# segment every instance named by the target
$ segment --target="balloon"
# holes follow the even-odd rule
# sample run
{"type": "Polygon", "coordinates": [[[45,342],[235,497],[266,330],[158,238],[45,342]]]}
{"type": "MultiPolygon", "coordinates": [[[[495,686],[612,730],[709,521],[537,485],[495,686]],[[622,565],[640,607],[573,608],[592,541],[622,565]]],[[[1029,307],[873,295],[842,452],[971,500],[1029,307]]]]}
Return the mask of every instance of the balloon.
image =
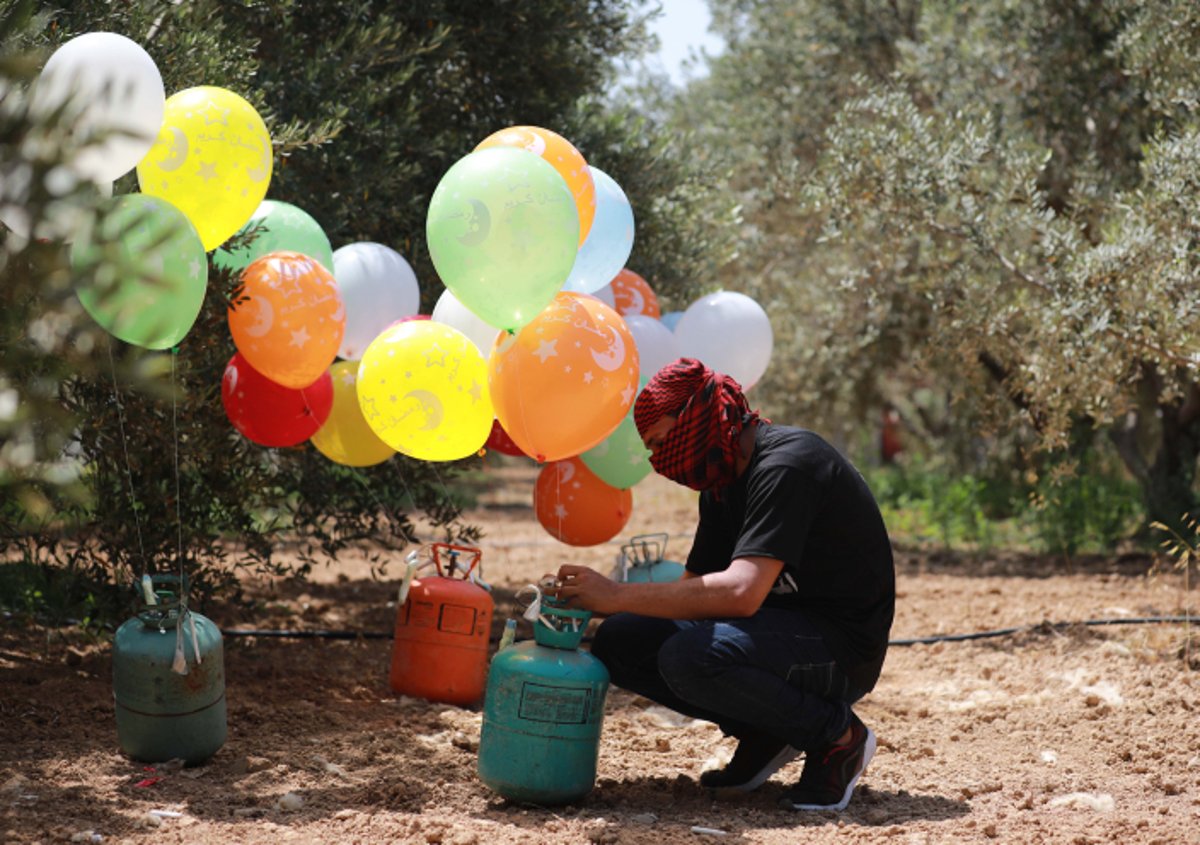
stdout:
{"type": "Polygon", "coordinates": [[[611,283],[604,286],[591,294],[606,304],[614,310],[617,310],[616,301],[611,283]]]}
{"type": "Polygon", "coordinates": [[[603,440],[615,429],[632,405],[638,382],[638,356],[633,338],[620,315],[590,295],[561,291],[553,303],[516,334],[500,336],[488,360],[488,381],[498,420],[517,446],[540,462],[554,461],[579,454],[603,440]]]}
{"type": "Polygon", "coordinates": [[[597,206],[597,196],[592,172],[584,158],[570,142],[553,131],[534,126],[513,126],[492,134],[477,146],[476,150],[498,147],[508,147],[526,150],[539,156],[554,167],[567,184],[576,206],[579,222],[578,247],[583,245],[593,224],[597,206]]]}
{"type": "Polygon", "coordinates": [[[625,321],[633,336],[638,350],[640,375],[648,380],[663,367],[681,357],[679,343],[674,334],[658,320],[647,316],[635,314],[624,316],[625,321]]]}
{"type": "Polygon", "coordinates": [[[617,311],[623,315],[641,314],[658,319],[660,310],[656,295],[643,277],[626,268],[621,270],[611,281],[617,311]]]}
{"type": "MultiPolygon", "coordinates": [[[[604,483],[621,490],[632,488],[650,473],[653,469],[649,461],[650,451],[646,449],[633,418],[632,406],[614,431],[599,444],[579,455],[584,464],[604,483]]],[[[650,376],[643,376],[639,383],[639,393],[645,386],[650,376]]]]}
{"type": "Polygon", "coordinates": [[[703,297],[690,305],[679,320],[674,332],[678,339],[681,356],[696,358],[712,369],[725,373],[737,380],[744,390],[748,390],[761,378],[770,360],[773,344],[772,328],[766,313],[752,298],[740,293],[729,291],[719,291],[703,297]]]}
{"type": "Polygon", "coordinates": [[[333,252],[328,238],[322,228],[307,212],[289,203],[265,199],[253,213],[247,223],[238,230],[237,235],[257,226],[257,233],[249,246],[237,249],[219,248],[213,252],[213,262],[216,267],[236,271],[242,270],[256,259],[271,252],[286,251],[298,252],[319,261],[326,270],[333,271],[333,252]]]}
{"type": "Polygon", "coordinates": [[[383,462],[395,454],[395,450],[378,438],[364,419],[358,400],[357,383],[358,362],[341,361],[333,364],[329,370],[332,386],[332,408],[326,422],[311,436],[311,442],[325,457],[339,464],[350,466],[369,466],[383,462]]]}
{"type": "Polygon", "coordinates": [[[486,359],[490,353],[495,341],[501,330],[481,319],[459,301],[451,291],[448,289],[443,291],[433,309],[432,319],[457,329],[469,338],[480,351],[481,355],[486,359]]]}
{"type": "Polygon", "coordinates": [[[431,461],[457,460],[478,452],[489,436],[494,415],[487,388],[486,364],[473,343],[457,330],[433,321],[411,321],[383,331],[366,349],[359,365],[358,398],[365,420],[378,437],[394,449],[414,458],[431,461]]]}
{"type": "Polygon", "coordinates": [[[34,86],[31,96],[31,112],[44,118],[65,105],[64,115],[81,141],[91,135],[97,142],[87,144],[72,159],[69,166],[81,176],[96,182],[111,182],[134,168],[150,149],[163,121],[166,100],[163,82],[155,62],[142,47],[125,36],[108,32],[95,32],[78,36],[61,45],[48,60],[34,86]]]}
{"type": "Polygon", "coordinates": [[[497,451],[510,456],[528,457],[514,441],[509,437],[498,420],[493,420],[492,430],[485,444],[485,448],[497,451]]]}
{"type": "Polygon", "coordinates": [[[595,167],[590,168],[596,187],[596,212],[590,231],[578,252],[570,274],[562,289],[591,293],[605,287],[624,266],[631,253],[634,240],[634,219],[632,209],[624,192],[612,178],[595,167]]]}
{"type": "Polygon", "coordinates": [[[312,437],[329,417],[333,402],[333,387],[328,371],[307,387],[293,389],[277,384],[254,369],[240,353],[235,353],[226,367],[222,381],[222,402],[229,420],[241,434],[256,443],[270,447],[283,447],[297,445],[312,437]]]}
{"type": "Polygon", "coordinates": [[[499,329],[515,330],[529,321],[551,301],[568,276],[576,254],[579,220],[568,186],[548,162],[523,150],[501,147],[472,152],[453,165],[439,183],[431,199],[427,219],[427,240],[433,264],[446,287],[477,316],[499,329]]]}
{"type": "Polygon", "coordinates": [[[539,474],[534,489],[534,507],[539,522],[553,536],[565,544],[576,546],[592,546],[605,542],[618,534],[628,521],[632,513],[632,493],[628,490],[619,490],[606,484],[588,469],[577,456],[545,465],[539,474]]]}
{"type": "Polygon", "coordinates": [[[660,320],[667,328],[673,332],[683,314],[683,311],[669,311],[661,315],[660,320]]]}
{"type": "Polygon", "coordinates": [[[253,367],[268,378],[286,387],[297,388],[307,386],[324,374],[334,359],[344,331],[345,309],[332,275],[315,259],[299,253],[283,251],[268,254],[253,261],[242,273],[243,291],[228,312],[228,322],[235,345],[253,367]]]}
{"type": "Polygon", "coordinates": [[[195,225],[206,250],[210,251],[232,236],[250,219],[266,195],[273,168],[272,140],[260,115],[246,100],[225,88],[202,86],[183,90],[167,98],[162,125],[154,145],[136,167],[141,192],[175,203],[195,225]]]}
{"type": "Polygon", "coordinates": [[[356,242],[341,247],[333,253],[331,268],[346,306],[346,331],[337,354],[345,360],[359,360],[366,348],[380,333],[398,320],[416,315],[420,305],[420,295],[417,277],[411,266],[398,252],[382,244],[371,242],[356,242]]]}
{"type": "Polygon", "coordinates": [[[84,277],[77,291],[82,305],[102,327],[125,342],[151,349],[167,349],[179,343],[192,327],[200,311],[207,288],[207,261],[199,236],[184,215],[169,202],[134,193],[109,200],[95,230],[86,231],[70,249],[72,267],[84,277]],[[115,241],[115,256],[104,247],[115,241]]]}

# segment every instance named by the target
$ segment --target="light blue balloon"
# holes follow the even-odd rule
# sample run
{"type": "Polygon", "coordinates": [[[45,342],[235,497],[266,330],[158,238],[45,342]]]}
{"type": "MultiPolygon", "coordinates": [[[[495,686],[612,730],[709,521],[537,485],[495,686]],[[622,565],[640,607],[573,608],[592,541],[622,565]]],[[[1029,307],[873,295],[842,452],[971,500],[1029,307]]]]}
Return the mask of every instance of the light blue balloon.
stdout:
{"type": "Polygon", "coordinates": [[[669,329],[673,332],[680,319],[683,315],[683,311],[671,311],[662,314],[659,319],[669,329]]]}
{"type": "Polygon", "coordinates": [[[564,290],[593,294],[609,283],[623,268],[632,251],[634,236],[634,219],[631,206],[623,190],[613,179],[602,171],[589,165],[595,186],[596,208],[591,228],[575,259],[570,275],[563,286],[564,290]]]}

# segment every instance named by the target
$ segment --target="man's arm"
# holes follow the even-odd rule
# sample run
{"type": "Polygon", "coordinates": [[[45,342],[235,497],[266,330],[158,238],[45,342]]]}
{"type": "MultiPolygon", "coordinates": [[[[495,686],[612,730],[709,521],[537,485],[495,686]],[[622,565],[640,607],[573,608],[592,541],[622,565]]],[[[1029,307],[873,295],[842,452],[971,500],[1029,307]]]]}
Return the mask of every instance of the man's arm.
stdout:
{"type": "Polygon", "coordinates": [[[782,561],[766,557],[744,557],[733,560],[725,570],[686,578],[671,582],[616,582],[589,568],[567,564],[559,568],[558,577],[561,583],[558,596],[568,600],[569,606],[586,609],[604,615],[625,611],[658,618],[693,619],[747,617],[758,611],[783,567],[782,561]]]}

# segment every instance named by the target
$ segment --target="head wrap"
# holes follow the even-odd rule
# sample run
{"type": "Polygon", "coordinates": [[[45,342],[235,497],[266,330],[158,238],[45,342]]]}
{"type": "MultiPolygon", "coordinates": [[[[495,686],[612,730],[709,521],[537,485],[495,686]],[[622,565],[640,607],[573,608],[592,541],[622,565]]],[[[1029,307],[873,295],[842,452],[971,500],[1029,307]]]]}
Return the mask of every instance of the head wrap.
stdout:
{"type": "Polygon", "coordinates": [[[636,400],[634,410],[635,425],[642,436],[664,416],[675,416],[677,420],[650,459],[651,466],[661,475],[696,490],[705,490],[726,485],[736,477],[740,436],[745,426],[758,419],[758,414],[751,411],[738,383],[731,377],[714,371],[695,359],[681,358],[663,368],[653,376],[636,400]]]}

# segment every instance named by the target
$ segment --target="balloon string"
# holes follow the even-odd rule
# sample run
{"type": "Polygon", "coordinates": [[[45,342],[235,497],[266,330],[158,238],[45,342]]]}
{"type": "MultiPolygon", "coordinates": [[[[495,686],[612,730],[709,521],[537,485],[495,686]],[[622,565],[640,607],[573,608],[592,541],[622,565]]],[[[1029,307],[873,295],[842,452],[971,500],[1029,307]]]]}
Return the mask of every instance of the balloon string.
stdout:
{"type": "MultiPolygon", "coordinates": [[[[181,602],[182,609],[186,613],[187,605],[187,596],[183,548],[183,536],[181,506],[181,487],[179,463],[179,438],[177,418],[177,395],[176,362],[178,347],[173,347],[171,353],[172,429],[174,444],[174,462],[175,506],[177,522],[177,558],[179,570],[181,602]]],[[[193,640],[195,635],[193,630],[193,640]]]]}
{"type": "Polygon", "coordinates": [[[147,562],[138,512],[138,504],[133,484],[131,463],[123,417],[123,408],[119,395],[117,378],[112,350],[112,340],[110,335],[108,340],[107,349],[113,383],[114,399],[117,411],[119,429],[126,468],[126,475],[128,482],[130,498],[134,517],[139,553],[142,563],[141,574],[147,574],[147,562]]]}

